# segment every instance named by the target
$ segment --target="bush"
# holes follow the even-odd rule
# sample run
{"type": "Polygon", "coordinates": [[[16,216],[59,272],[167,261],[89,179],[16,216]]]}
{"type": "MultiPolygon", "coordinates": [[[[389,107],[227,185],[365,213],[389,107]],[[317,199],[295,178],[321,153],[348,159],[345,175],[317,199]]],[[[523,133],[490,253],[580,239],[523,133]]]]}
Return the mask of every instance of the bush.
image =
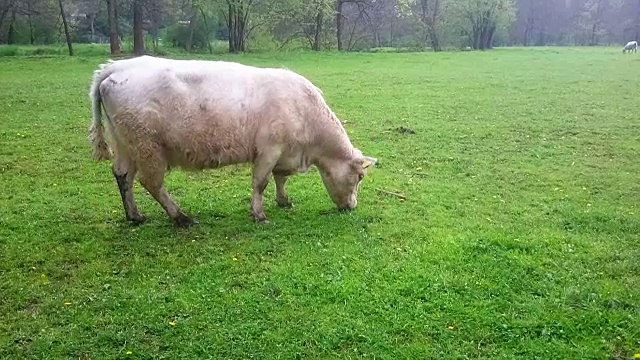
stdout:
{"type": "MultiPolygon", "coordinates": [[[[186,46],[189,35],[189,25],[183,24],[174,24],[166,29],[166,33],[163,42],[169,46],[185,48],[186,46]]],[[[191,46],[193,50],[200,50],[208,48],[207,35],[207,30],[203,22],[199,21],[194,29],[191,46]]]]}

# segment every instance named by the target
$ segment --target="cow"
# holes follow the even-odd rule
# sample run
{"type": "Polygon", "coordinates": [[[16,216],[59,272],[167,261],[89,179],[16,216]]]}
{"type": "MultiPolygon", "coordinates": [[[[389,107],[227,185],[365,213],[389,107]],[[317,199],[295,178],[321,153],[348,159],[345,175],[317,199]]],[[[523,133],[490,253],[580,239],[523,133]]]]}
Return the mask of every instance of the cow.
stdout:
{"type": "Polygon", "coordinates": [[[135,178],[164,209],[176,227],[187,227],[197,223],[176,204],[164,186],[165,173],[175,167],[187,171],[199,171],[237,164],[250,164],[252,168],[252,185],[251,214],[256,223],[270,222],[263,210],[263,193],[272,175],[276,185],[276,203],[281,207],[291,207],[285,187],[288,176],[307,172],[312,166],[317,168],[324,186],[337,209],[350,211],[356,207],[359,187],[364,177],[378,159],[366,156],[353,146],[341,122],[325,101],[322,91],[301,75],[286,69],[249,66],[233,62],[201,60],[179,60],[147,56],[102,63],[94,73],[89,95],[92,106],[92,122],[87,133],[95,161],[112,160],[111,169],[119,190],[127,220],[136,226],[147,220],[137,208],[132,190],[135,178]]]}
{"type": "Polygon", "coordinates": [[[627,51],[632,52],[630,51],[637,52],[637,48],[638,44],[637,41],[629,41],[624,47],[622,51],[623,51],[624,54],[627,51]]]}

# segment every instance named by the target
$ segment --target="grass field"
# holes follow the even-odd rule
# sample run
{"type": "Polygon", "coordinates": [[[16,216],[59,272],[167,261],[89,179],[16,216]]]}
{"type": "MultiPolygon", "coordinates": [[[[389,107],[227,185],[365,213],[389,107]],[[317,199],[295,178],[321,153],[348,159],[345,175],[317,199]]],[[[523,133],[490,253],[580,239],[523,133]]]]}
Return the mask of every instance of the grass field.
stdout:
{"type": "Polygon", "coordinates": [[[302,73],[323,89],[328,102],[344,122],[354,144],[381,162],[364,181],[355,212],[336,213],[316,171],[290,179],[288,186],[295,208],[283,211],[275,205],[273,181],[267,189],[265,210],[272,223],[258,226],[249,220],[250,168],[236,167],[201,173],[172,172],[167,187],[179,204],[201,224],[186,230],[175,229],[158,204],[136,184],[137,200],[150,221],[138,228],[127,226],[109,163],[93,163],[86,135],[90,117],[87,93],[92,72],[105,57],[0,58],[0,359],[206,358],[373,358],[632,359],[640,350],[640,128],[638,107],[640,55],[622,55],[618,48],[546,49],[426,54],[269,54],[222,57],[250,64],[286,67],[302,73]],[[405,201],[378,190],[403,193],[405,201]]]}

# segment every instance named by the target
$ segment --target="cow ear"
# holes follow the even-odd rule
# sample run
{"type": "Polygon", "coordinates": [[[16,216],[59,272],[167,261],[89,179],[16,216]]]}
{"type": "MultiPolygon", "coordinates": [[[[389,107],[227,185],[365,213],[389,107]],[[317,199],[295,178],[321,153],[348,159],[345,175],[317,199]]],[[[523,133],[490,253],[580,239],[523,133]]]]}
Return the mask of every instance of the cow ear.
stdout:
{"type": "Polygon", "coordinates": [[[364,160],[362,165],[363,169],[367,169],[372,166],[376,166],[375,165],[377,162],[377,158],[367,157],[365,155],[364,160]]]}

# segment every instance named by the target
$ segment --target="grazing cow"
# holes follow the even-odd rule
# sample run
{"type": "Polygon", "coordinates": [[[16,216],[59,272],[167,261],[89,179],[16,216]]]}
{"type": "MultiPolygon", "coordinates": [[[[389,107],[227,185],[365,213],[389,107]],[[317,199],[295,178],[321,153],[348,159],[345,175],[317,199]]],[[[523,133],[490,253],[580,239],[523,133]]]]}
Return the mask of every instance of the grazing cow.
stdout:
{"type": "Polygon", "coordinates": [[[637,41],[630,41],[625,45],[623,49],[623,53],[625,53],[627,51],[632,52],[630,51],[637,52],[637,48],[638,44],[637,41]]]}
{"type": "Polygon", "coordinates": [[[375,158],[366,157],[353,146],[342,124],[326,103],[320,90],[304,77],[284,69],[252,67],[235,63],[218,61],[176,60],[144,56],[101,65],[94,73],[90,94],[93,110],[93,120],[88,132],[95,161],[113,159],[112,170],[119,189],[127,219],[137,225],[147,220],[137,209],[132,190],[136,174],[140,183],[163,207],[176,226],[185,227],[195,223],[171,198],[163,184],[166,171],[173,167],[192,171],[217,168],[233,164],[252,163],[253,188],[251,204],[252,217],[258,222],[267,222],[261,198],[272,174],[276,185],[276,203],[283,208],[291,206],[284,187],[287,177],[307,170],[313,165],[317,167],[324,185],[339,210],[350,210],[356,207],[359,185],[369,168],[377,162],[375,158]],[[107,139],[103,127],[101,105],[106,116],[107,139]]]}

